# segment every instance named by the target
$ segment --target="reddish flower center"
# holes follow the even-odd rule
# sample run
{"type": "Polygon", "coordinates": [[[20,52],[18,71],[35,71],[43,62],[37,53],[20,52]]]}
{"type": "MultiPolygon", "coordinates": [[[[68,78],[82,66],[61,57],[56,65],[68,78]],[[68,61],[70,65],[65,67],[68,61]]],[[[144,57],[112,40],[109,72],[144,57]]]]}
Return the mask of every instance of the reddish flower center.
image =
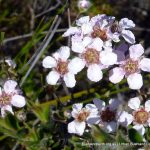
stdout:
{"type": "Polygon", "coordinates": [[[115,111],[111,111],[108,106],[105,110],[101,111],[100,116],[102,121],[104,122],[108,122],[115,121],[116,116],[116,112],[115,111]]]}
{"type": "Polygon", "coordinates": [[[122,66],[127,75],[128,75],[138,72],[139,68],[138,65],[138,61],[132,60],[133,59],[129,59],[127,60],[126,61],[124,65],[122,65],[122,66]]]}
{"type": "Polygon", "coordinates": [[[77,116],[76,119],[79,123],[80,122],[86,121],[87,118],[90,114],[90,112],[86,110],[82,110],[77,116]]]}
{"type": "Polygon", "coordinates": [[[118,22],[114,22],[111,26],[110,29],[112,33],[119,32],[117,33],[121,32],[121,30],[118,24],[118,22]]]}
{"type": "Polygon", "coordinates": [[[90,48],[89,47],[83,55],[82,53],[82,56],[85,60],[87,63],[88,64],[98,64],[99,62],[99,53],[96,49],[90,48]]]}
{"type": "Polygon", "coordinates": [[[106,41],[107,41],[108,37],[107,39],[107,35],[106,30],[103,30],[98,27],[99,26],[94,26],[93,29],[93,33],[92,31],[91,36],[94,38],[99,37],[101,40],[106,41]]]}
{"type": "Polygon", "coordinates": [[[57,73],[58,72],[62,75],[66,74],[68,71],[68,62],[67,61],[63,61],[59,60],[57,64],[56,71],[57,69],[57,73]]]}
{"type": "Polygon", "coordinates": [[[3,106],[9,105],[10,104],[11,96],[13,95],[8,94],[3,91],[1,95],[0,96],[0,104],[1,108],[3,106]]]}
{"type": "Polygon", "coordinates": [[[142,109],[135,112],[133,112],[134,120],[136,122],[140,124],[145,124],[148,120],[150,116],[149,112],[145,111],[142,107],[142,109]]]}

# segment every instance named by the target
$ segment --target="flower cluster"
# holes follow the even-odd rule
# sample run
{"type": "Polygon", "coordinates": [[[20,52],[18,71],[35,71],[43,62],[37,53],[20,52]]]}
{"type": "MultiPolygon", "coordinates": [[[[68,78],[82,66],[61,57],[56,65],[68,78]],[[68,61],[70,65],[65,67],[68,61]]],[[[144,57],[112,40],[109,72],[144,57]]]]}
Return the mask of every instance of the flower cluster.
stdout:
{"type": "Polygon", "coordinates": [[[132,98],[128,101],[128,107],[133,110],[134,110],[131,114],[126,111],[120,111],[122,110],[118,108],[122,103],[117,99],[110,99],[108,105],[105,104],[105,102],[99,99],[94,99],[93,102],[95,104],[88,104],[84,107],[83,108],[83,104],[79,103],[73,105],[73,109],[71,114],[74,119],[73,121],[68,124],[68,132],[71,133],[76,134],[81,136],[84,133],[86,126],[91,127],[91,125],[92,125],[96,124],[108,133],[112,133],[116,132],[118,126],[121,125],[125,127],[128,127],[128,125],[133,125],[134,130],[135,129],[143,136],[145,132],[145,127],[150,127],[150,100],[146,101],[144,106],[140,106],[140,99],[138,97],[132,98]]]}
{"type": "Polygon", "coordinates": [[[18,107],[19,108],[24,107],[26,102],[24,97],[18,93],[20,93],[20,91],[15,87],[17,86],[17,82],[13,80],[8,80],[4,83],[3,88],[0,88],[0,103],[1,113],[2,117],[5,117],[6,113],[6,111],[8,111],[13,114],[14,114],[13,109],[12,111],[12,106],[18,107]]]}
{"type": "Polygon", "coordinates": [[[48,68],[52,68],[52,71],[47,75],[46,79],[48,84],[55,85],[63,79],[65,82],[67,87],[73,88],[76,82],[75,75],[80,72],[83,68],[87,67],[87,78],[92,81],[96,82],[100,81],[103,77],[103,70],[111,68],[109,72],[109,81],[115,84],[121,81],[125,77],[131,89],[139,89],[143,86],[143,81],[141,73],[141,70],[145,71],[150,72],[150,59],[144,58],[143,53],[144,53],[144,49],[141,44],[135,44],[135,37],[133,33],[129,29],[136,27],[132,20],[127,19],[129,18],[124,18],[119,21],[116,20],[115,17],[102,14],[103,15],[98,15],[91,18],[88,16],[82,17],[76,21],[76,26],[69,28],[63,35],[63,37],[71,36],[71,48],[65,46],[61,47],[58,51],[53,54],[53,56],[47,56],[43,61],[43,67],[48,68]],[[77,55],[74,58],[68,59],[72,51],[77,55]],[[119,45],[118,47],[115,45],[119,45]]]}

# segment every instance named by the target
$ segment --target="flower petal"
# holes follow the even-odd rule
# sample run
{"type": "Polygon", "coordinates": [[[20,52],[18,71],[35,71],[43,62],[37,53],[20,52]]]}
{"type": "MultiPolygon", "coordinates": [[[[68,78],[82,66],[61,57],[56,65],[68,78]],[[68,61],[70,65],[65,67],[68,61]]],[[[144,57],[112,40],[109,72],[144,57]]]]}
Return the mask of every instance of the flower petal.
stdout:
{"type": "Polygon", "coordinates": [[[81,59],[77,57],[74,58],[69,62],[68,67],[69,71],[74,74],[76,74],[82,70],[85,66],[85,61],[84,61],[81,59]]]}
{"type": "Polygon", "coordinates": [[[84,44],[83,46],[82,42],[80,42],[72,41],[72,51],[78,53],[83,53],[83,52],[85,49],[84,44]]]}
{"type": "Polygon", "coordinates": [[[17,82],[13,80],[7,80],[4,84],[4,86],[3,87],[5,92],[7,93],[16,92],[15,87],[16,89],[17,83],[17,82]]]}
{"type": "Polygon", "coordinates": [[[84,23],[81,27],[82,32],[85,36],[85,34],[90,34],[92,32],[93,28],[91,24],[92,23],[84,23]]]}
{"type": "Polygon", "coordinates": [[[92,43],[88,46],[88,48],[92,48],[98,50],[96,51],[101,51],[102,50],[103,42],[100,38],[95,38],[92,43]]]}
{"type": "Polygon", "coordinates": [[[136,90],[141,88],[143,85],[143,80],[141,74],[135,73],[133,74],[132,74],[127,77],[127,81],[129,85],[129,88],[132,89],[136,90]]]}
{"type": "Polygon", "coordinates": [[[77,20],[76,19],[76,23],[79,27],[80,26],[85,23],[88,23],[90,19],[90,17],[89,16],[86,16],[82,17],[77,20]]]}
{"type": "Polygon", "coordinates": [[[92,81],[97,82],[101,80],[103,76],[100,66],[96,64],[92,64],[94,65],[90,65],[88,68],[87,73],[88,79],[90,79],[92,81]]]}
{"type": "Polygon", "coordinates": [[[65,61],[69,58],[70,54],[70,48],[67,46],[62,46],[59,50],[59,52],[58,52],[60,56],[60,58],[64,61],[65,61]]]}
{"type": "Polygon", "coordinates": [[[85,107],[87,111],[91,112],[90,113],[88,117],[88,119],[93,117],[97,117],[98,111],[97,107],[93,104],[87,104],[85,107]]]}
{"type": "Polygon", "coordinates": [[[99,111],[103,110],[105,106],[105,102],[99,99],[95,98],[94,100],[93,98],[93,102],[98,109],[99,111]]]}
{"type": "Polygon", "coordinates": [[[68,132],[71,133],[81,135],[79,136],[83,135],[86,125],[85,122],[78,122],[75,120],[71,122],[68,124],[68,132]]]}
{"type": "Polygon", "coordinates": [[[73,104],[72,109],[72,113],[71,111],[72,117],[76,118],[77,115],[81,110],[83,106],[83,104],[81,103],[76,103],[78,104],[73,104]]]}
{"type": "Polygon", "coordinates": [[[145,110],[149,112],[150,112],[150,100],[147,100],[145,103],[145,110]]]}
{"type": "Polygon", "coordinates": [[[110,99],[109,102],[109,106],[110,110],[116,110],[119,106],[121,103],[122,102],[116,99],[110,99]]]}
{"type": "Polygon", "coordinates": [[[112,122],[106,123],[104,123],[104,130],[106,130],[106,132],[110,133],[115,132],[117,127],[117,123],[113,121],[112,122]]]}
{"type": "Polygon", "coordinates": [[[129,18],[123,18],[119,21],[119,25],[123,28],[125,29],[126,27],[126,29],[135,27],[135,25],[133,21],[128,19],[129,18]]]}
{"type": "Polygon", "coordinates": [[[44,68],[50,68],[55,67],[57,63],[56,64],[56,60],[52,57],[50,56],[48,56],[44,58],[42,64],[44,68]]]}
{"type": "Polygon", "coordinates": [[[128,112],[122,111],[124,112],[121,112],[119,116],[118,121],[122,126],[126,127],[132,123],[134,119],[134,117],[130,114],[128,112]]]}
{"type": "Polygon", "coordinates": [[[136,124],[138,125],[134,125],[133,128],[137,130],[141,135],[144,135],[145,131],[145,129],[143,125],[142,125],[136,124]]]}
{"type": "Polygon", "coordinates": [[[20,108],[25,106],[26,102],[24,97],[20,95],[14,95],[12,98],[11,103],[13,106],[18,107],[20,108]]]}
{"type": "Polygon", "coordinates": [[[117,55],[115,53],[108,51],[104,50],[106,51],[102,51],[100,54],[100,60],[102,64],[107,65],[112,65],[116,63],[117,61],[117,55]],[[110,58],[111,58],[111,59],[110,60],[110,58]]]}
{"type": "Polygon", "coordinates": [[[1,108],[1,113],[2,117],[5,117],[6,115],[6,111],[10,112],[10,113],[14,114],[14,113],[11,106],[9,105],[7,105],[1,108]]]}
{"type": "Polygon", "coordinates": [[[51,85],[56,85],[57,82],[60,77],[60,74],[59,73],[55,71],[51,71],[51,73],[50,71],[46,78],[47,83],[51,85]]]}
{"type": "Polygon", "coordinates": [[[134,35],[131,31],[127,30],[123,30],[122,33],[122,35],[127,42],[133,44],[135,43],[135,36],[134,35]]]}
{"type": "Polygon", "coordinates": [[[138,97],[134,97],[136,98],[131,98],[128,102],[128,106],[132,109],[134,110],[138,110],[140,106],[141,101],[140,100],[138,97]]]}
{"type": "Polygon", "coordinates": [[[74,74],[70,73],[68,73],[64,75],[64,80],[66,84],[66,86],[71,88],[75,86],[76,82],[74,74]]]}
{"type": "Polygon", "coordinates": [[[129,51],[130,55],[130,59],[131,58],[135,60],[138,60],[139,56],[140,58],[144,52],[144,49],[142,45],[141,44],[138,44],[130,46],[129,51]]]}
{"type": "Polygon", "coordinates": [[[140,67],[143,71],[150,72],[150,59],[147,58],[143,58],[140,62],[140,67]]]}
{"type": "Polygon", "coordinates": [[[61,36],[66,37],[80,32],[79,28],[75,27],[71,27],[61,36]]]}
{"type": "Polygon", "coordinates": [[[88,37],[84,37],[82,41],[82,45],[85,47],[86,47],[92,42],[92,38],[88,37]]]}
{"type": "Polygon", "coordinates": [[[121,81],[124,77],[125,73],[122,68],[118,67],[115,68],[111,70],[110,69],[109,76],[109,80],[113,83],[115,84],[121,81]]]}

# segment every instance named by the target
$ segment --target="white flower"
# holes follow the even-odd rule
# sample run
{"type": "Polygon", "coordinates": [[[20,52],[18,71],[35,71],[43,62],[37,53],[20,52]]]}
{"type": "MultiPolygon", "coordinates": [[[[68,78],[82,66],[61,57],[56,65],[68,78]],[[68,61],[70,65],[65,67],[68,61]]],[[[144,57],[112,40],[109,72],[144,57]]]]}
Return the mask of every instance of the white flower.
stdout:
{"type": "Polygon", "coordinates": [[[68,132],[71,133],[81,135],[79,136],[83,135],[84,132],[86,127],[86,123],[90,123],[89,124],[91,123],[91,119],[93,119],[97,117],[98,112],[96,107],[94,106],[96,105],[91,104],[87,104],[84,108],[82,103],[77,103],[79,104],[74,104],[72,108],[73,108],[73,110],[71,114],[72,114],[72,116],[75,120],[73,121],[68,124],[68,132]]]}
{"type": "Polygon", "coordinates": [[[120,20],[119,23],[115,22],[109,27],[109,36],[114,42],[118,42],[120,41],[119,37],[121,36],[129,43],[134,44],[135,42],[135,37],[133,33],[129,30],[127,29],[135,27],[135,25],[132,20],[129,20],[128,18],[124,18],[120,20]]]}
{"type": "Polygon", "coordinates": [[[51,68],[54,69],[50,72],[49,73],[46,78],[48,84],[52,85],[56,85],[59,79],[62,78],[65,82],[67,87],[74,87],[76,82],[75,78],[75,74],[81,70],[83,68],[77,67],[79,66],[73,68],[71,67],[72,61],[69,61],[68,59],[70,55],[70,51],[69,47],[65,46],[62,46],[59,51],[53,54],[53,57],[49,56],[45,57],[43,61],[43,67],[47,68],[51,68]]]}
{"type": "Polygon", "coordinates": [[[117,111],[119,104],[120,106],[120,101],[115,99],[110,99],[109,104],[110,105],[106,105],[104,101],[98,99],[94,99],[93,101],[97,108],[98,108],[99,112],[99,117],[96,121],[96,122],[94,123],[99,124],[100,128],[101,126],[105,131],[109,133],[114,132],[116,131],[117,123],[118,115],[119,113],[117,111]]]}
{"type": "Polygon", "coordinates": [[[134,89],[140,89],[142,87],[143,83],[142,75],[140,74],[140,70],[141,70],[145,71],[150,72],[150,59],[146,58],[145,58],[141,55],[144,53],[144,49],[141,44],[138,44],[130,46],[129,51],[129,58],[128,58],[125,60],[118,63],[120,63],[119,67],[116,67],[110,71],[110,74],[109,79],[111,82],[116,84],[117,83],[121,81],[124,77],[124,75],[127,79],[128,85],[129,83],[129,88],[134,89]]]}
{"type": "Polygon", "coordinates": [[[146,101],[144,106],[140,106],[141,102],[139,98],[137,97],[133,98],[131,98],[128,103],[128,106],[133,110],[132,114],[130,114],[127,112],[123,111],[120,116],[118,120],[119,123],[120,121],[120,124],[126,127],[131,124],[133,123],[133,128],[137,130],[141,135],[144,135],[145,131],[145,127],[150,127],[150,100],[148,100],[146,101]]]}
{"type": "Polygon", "coordinates": [[[110,65],[111,65],[115,64],[117,60],[117,56],[116,54],[112,52],[112,48],[110,51],[110,49],[102,50],[103,42],[100,38],[97,38],[93,39],[89,37],[85,37],[84,39],[80,41],[72,40],[72,51],[73,51],[80,54],[78,59],[78,57],[75,58],[71,61],[75,62],[71,64],[72,69],[78,66],[80,68],[84,68],[84,66],[86,66],[88,67],[87,74],[88,79],[89,79],[92,81],[97,82],[101,80],[103,75],[101,70],[108,67],[110,65]],[[74,61],[74,59],[78,60],[76,61],[74,61]]]}
{"type": "Polygon", "coordinates": [[[19,93],[17,89],[16,90],[17,82],[12,80],[9,80],[5,82],[2,90],[0,87],[0,103],[1,113],[2,117],[5,117],[6,113],[6,111],[8,111],[12,113],[13,114],[14,114],[12,108],[12,106],[18,107],[19,108],[24,107],[24,106],[26,102],[25,103],[25,98],[23,96],[19,95],[19,93]]]}

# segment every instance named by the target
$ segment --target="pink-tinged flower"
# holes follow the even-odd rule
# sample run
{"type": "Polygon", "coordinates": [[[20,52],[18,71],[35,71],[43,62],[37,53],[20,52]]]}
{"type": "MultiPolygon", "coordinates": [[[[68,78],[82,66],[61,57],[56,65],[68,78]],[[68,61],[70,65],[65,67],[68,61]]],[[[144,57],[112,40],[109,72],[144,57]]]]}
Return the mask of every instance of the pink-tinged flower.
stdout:
{"type": "Polygon", "coordinates": [[[17,83],[18,82],[11,80],[9,80],[5,82],[3,88],[0,88],[0,103],[1,113],[2,117],[5,117],[6,113],[6,111],[8,111],[13,114],[14,114],[13,109],[12,111],[12,106],[18,107],[19,108],[24,107],[26,102],[25,103],[25,98],[18,93],[20,92],[16,89],[17,83]]]}
{"type": "Polygon", "coordinates": [[[86,11],[90,8],[91,4],[89,0],[78,0],[78,8],[83,11],[86,11]]]}
{"type": "Polygon", "coordinates": [[[75,65],[75,68],[71,68],[70,63],[72,63],[72,61],[68,60],[68,59],[70,55],[70,51],[69,47],[65,46],[62,46],[59,51],[53,54],[53,57],[49,56],[45,57],[43,61],[43,67],[48,68],[52,68],[52,69],[51,73],[50,71],[46,78],[48,84],[52,85],[56,85],[59,79],[63,78],[63,79],[65,82],[67,87],[74,87],[76,82],[75,78],[75,74],[81,70],[83,68],[76,67],[75,65]]]}
{"type": "Polygon", "coordinates": [[[135,42],[135,37],[133,33],[129,30],[128,29],[135,27],[135,25],[133,21],[128,19],[129,18],[124,18],[122,19],[118,22],[113,21],[115,22],[109,27],[109,35],[111,39],[115,42],[119,42],[120,41],[119,37],[121,36],[129,43],[134,44],[135,42]]]}
{"type": "Polygon", "coordinates": [[[114,99],[110,99],[109,104],[110,105],[106,105],[104,101],[98,99],[94,99],[93,101],[96,106],[97,107],[99,111],[98,116],[100,117],[97,117],[97,121],[95,118],[95,123],[93,121],[93,124],[98,124],[101,127],[107,132],[109,133],[114,132],[116,131],[117,125],[118,116],[119,112],[117,110],[121,102],[118,100],[114,99]]]}
{"type": "Polygon", "coordinates": [[[71,133],[81,135],[79,136],[83,135],[84,131],[86,127],[86,123],[89,124],[87,123],[91,121],[90,120],[96,117],[97,117],[98,112],[96,107],[94,106],[96,105],[91,104],[87,104],[84,108],[82,103],[77,103],[79,104],[74,104],[72,108],[73,108],[72,114],[71,112],[73,119],[74,117],[74,121],[73,121],[68,124],[68,132],[71,133]]]}
{"type": "Polygon", "coordinates": [[[117,83],[121,81],[124,77],[124,75],[127,79],[128,85],[129,83],[129,88],[134,89],[140,89],[142,87],[143,83],[142,75],[140,73],[141,70],[148,72],[150,72],[150,59],[146,58],[145,58],[141,55],[144,53],[144,49],[141,44],[138,44],[130,46],[129,51],[129,57],[125,60],[117,63],[121,64],[118,66],[120,67],[116,67],[110,71],[110,74],[109,79],[111,82],[116,84],[117,83]]]}
{"type": "Polygon", "coordinates": [[[85,37],[82,41],[72,40],[72,51],[79,53],[79,57],[77,57],[72,60],[71,67],[70,69],[72,69],[78,66],[80,68],[84,68],[84,66],[87,66],[88,68],[87,73],[87,77],[92,81],[97,82],[101,80],[103,75],[102,73],[102,69],[106,68],[110,65],[111,65],[115,64],[117,60],[117,56],[116,54],[112,52],[112,49],[102,50],[103,42],[100,38],[97,38],[93,39],[89,37],[85,37]]]}
{"type": "Polygon", "coordinates": [[[131,98],[128,103],[128,106],[133,110],[132,114],[127,113],[129,112],[123,111],[121,114],[118,120],[118,122],[122,125],[126,127],[131,124],[133,123],[133,128],[137,130],[141,135],[144,135],[145,131],[145,127],[150,127],[150,100],[148,100],[146,101],[144,106],[139,105],[141,104],[141,103],[140,99],[137,97],[133,98],[131,98]]]}

